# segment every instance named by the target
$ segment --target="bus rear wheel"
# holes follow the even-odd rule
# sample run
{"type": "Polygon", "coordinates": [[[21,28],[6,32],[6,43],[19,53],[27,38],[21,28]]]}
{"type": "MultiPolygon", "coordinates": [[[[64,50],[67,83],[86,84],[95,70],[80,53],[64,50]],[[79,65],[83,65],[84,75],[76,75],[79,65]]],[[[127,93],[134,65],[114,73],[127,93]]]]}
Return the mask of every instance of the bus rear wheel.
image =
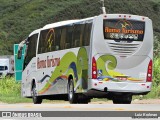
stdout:
{"type": "Polygon", "coordinates": [[[77,100],[77,96],[74,91],[74,84],[72,79],[71,78],[68,82],[67,88],[68,94],[68,102],[69,100],[70,104],[74,104],[78,102],[77,100]]]}
{"type": "Polygon", "coordinates": [[[39,96],[37,96],[36,86],[35,82],[32,87],[32,92],[31,90],[33,102],[35,104],[41,104],[42,102],[42,98],[39,96]]]}
{"type": "Polygon", "coordinates": [[[82,94],[78,94],[78,103],[81,104],[88,104],[90,101],[90,97],[89,99],[86,95],[82,94]]]}
{"type": "Polygon", "coordinates": [[[132,99],[132,95],[129,95],[125,96],[115,96],[113,99],[113,103],[116,104],[131,104],[132,99]]]}
{"type": "Polygon", "coordinates": [[[71,78],[68,82],[67,90],[68,92],[68,100],[70,103],[71,104],[87,104],[91,101],[90,100],[88,97],[81,93],[77,93],[77,95],[74,90],[74,83],[72,79],[71,78]]]}

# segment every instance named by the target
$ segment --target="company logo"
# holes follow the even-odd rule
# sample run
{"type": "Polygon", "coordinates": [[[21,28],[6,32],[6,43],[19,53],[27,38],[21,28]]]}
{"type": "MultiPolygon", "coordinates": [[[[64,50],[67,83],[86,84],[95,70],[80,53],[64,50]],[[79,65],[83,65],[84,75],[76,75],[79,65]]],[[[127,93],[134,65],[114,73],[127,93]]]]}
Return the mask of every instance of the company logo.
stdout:
{"type": "Polygon", "coordinates": [[[46,36],[45,41],[47,41],[48,50],[49,49],[51,49],[52,45],[55,40],[55,34],[54,29],[50,29],[46,36]]]}
{"type": "Polygon", "coordinates": [[[38,57],[37,60],[37,68],[39,69],[44,68],[48,68],[58,66],[60,65],[60,58],[53,58],[53,55],[52,58],[49,58],[49,56],[46,57],[48,58],[44,60],[43,58],[43,60],[38,57]]]}
{"type": "Polygon", "coordinates": [[[122,27],[123,28],[127,28],[127,26],[131,26],[126,22],[123,23],[125,24],[121,23],[122,27]]]}
{"type": "MultiPolygon", "coordinates": [[[[119,20],[119,21],[115,23],[116,24],[109,27],[107,25],[105,28],[105,33],[110,34],[109,36],[111,36],[108,38],[115,39],[129,39],[138,40],[139,35],[143,35],[144,34],[144,30],[140,29],[139,27],[139,25],[137,29],[137,26],[133,24],[129,21],[125,20],[119,20]]],[[[136,24],[138,25],[140,24],[136,24]]]]}
{"type": "Polygon", "coordinates": [[[129,21],[125,20],[120,20],[122,21],[118,21],[115,26],[115,28],[105,27],[105,32],[110,33],[117,33],[132,34],[144,34],[144,31],[143,30],[139,30],[133,29],[133,27],[131,23],[129,21]],[[119,28],[121,29],[118,29],[119,28]]]}

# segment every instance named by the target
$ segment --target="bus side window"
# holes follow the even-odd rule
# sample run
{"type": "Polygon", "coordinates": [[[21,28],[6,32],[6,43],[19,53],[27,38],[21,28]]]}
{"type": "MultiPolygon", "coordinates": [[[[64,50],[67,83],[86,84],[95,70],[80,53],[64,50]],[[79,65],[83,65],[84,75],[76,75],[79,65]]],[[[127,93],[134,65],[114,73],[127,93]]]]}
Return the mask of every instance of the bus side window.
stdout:
{"type": "Polygon", "coordinates": [[[60,46],[61,50],[65,49],[66,36],[66,27],[63,27],[62,30],[61,38],[60,42],[60,46]]]}
{"type": "Polygon", "coordinates": [[[85,27],[85,24],[81,24],[80,39],[79,47],[80,47],[84,46],[82,45],[83,41],[83,37],[85,33],[84,31],[85,27]]]}
{"type": "Polygon", "coordinates": [[[54,29],[52,28],[47,30],[46,30],[44,34],[45,38],[44,41],[45,39],[45,44],[44,42],[45,46],[45,53],[48,52],[50,52],[56,48],[54,48],[55,40],[55,36],[54,29]]]}
{"type": "Polygon", "coordinates": [[[44,31],[41,31],[39,40],[38,51],[39,54],[44,53],[46,49],[46,46],[45,43],[46,45],[45,41],[46,43],[45,39],[47,32],[47,30],[42,30],[44,31]]]}
{"type": "Polygon", "coordinates": [[[28,65],[32,58],[36,56],[36,48],[37,44],[38,34],[36,34],[32,35],[32,36],[28,38],[28,41],[27,50],[24,62],[25,66],[24,67],[24,70],[27,65],[28,65]]]}
{"type": "Polygon", "coordinates": [[[81,25],[79,24],[75,24],[74,26],[74,30],[73,41],[72,45],[73,49],[75,47],[80,47],[80,37],[81,25]]]}
{"type": "Polygon", "coordinates": [[[85,26],[83,37],[83,44],[82,42],[83,46],[89,46],[90,41],[90,37],[91,33],[92,23],[86,23],[85,26]]]}
{"type": "Polygon", "coordinates": [[[5,70],[8,70],[8,68],[9,67],[5,66],[5,70]]]}
{"type": "Polygon", "coordinates": [[[55,51],[62,49],[60,47],[61,33],[62,29],[60,28],[55,28],[55,51]]]}
{"type": "Polygon", "coordinates": [[[88,37],[86,42],[86,46],[89,46],[91,33],[92,27],[92,23],[89,23],[88,26],[88,36],[86,37],[88,37]]]}
{"type": "Polygon", "coordinates": [[[65,43],[65,49],[69,49],[70,47],[70,43],[65,43]]]}
{"type": "Polygon", "coordinates": [[[66,49],[68,49],[74,47],[72,46],[73,38],[73,27],[74,26],[71,25],[67,26],[67,30],[66,35],[67,33],[66,38],[65,50],[66,49]]]}

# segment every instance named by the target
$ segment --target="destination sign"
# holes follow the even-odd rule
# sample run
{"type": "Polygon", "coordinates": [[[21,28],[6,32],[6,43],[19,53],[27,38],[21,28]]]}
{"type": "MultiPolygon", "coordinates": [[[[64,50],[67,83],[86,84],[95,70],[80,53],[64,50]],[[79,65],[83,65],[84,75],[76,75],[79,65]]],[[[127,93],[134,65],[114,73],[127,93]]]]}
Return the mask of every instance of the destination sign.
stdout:
{"type": "Polygon", "coordinates": [[[140,21],[126,20],[104,20],[104,37],[105,39],[114,40],[123,40],[127,41],[125,40],[134,41],[143,41],[144,33],[145,23],[140,21]]]}

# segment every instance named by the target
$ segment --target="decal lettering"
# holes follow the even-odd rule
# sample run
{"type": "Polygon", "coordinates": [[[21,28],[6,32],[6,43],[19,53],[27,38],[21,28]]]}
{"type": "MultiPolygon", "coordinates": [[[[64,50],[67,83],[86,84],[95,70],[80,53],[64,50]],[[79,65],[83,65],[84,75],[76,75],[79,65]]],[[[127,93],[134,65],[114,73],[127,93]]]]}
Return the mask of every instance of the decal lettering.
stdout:
{"type": "Polygon", "coordinates": [[[47,60],[40,60],[40,58],[37,59],[37,69],[45,68],[49,67],[47,68],[52,67],[59,66],[60,64],[60,58],[51,58],[50,60],[49,56],[47,56],[47,60]]]}
{"type": "Polygon", "coordinates": [[[107,20],[105,23],[104,30],[105,34],[105,38],[107,39],[120,40],[135,40],[142,41],[144,36],[144,31],[145,33],[144,29],[145,25],[144,22],[136,21],[120,20],[107,20]]]}
{"type": "Polygon", "coordinates": [[[131,34],[144,34],[144,31],[142,30],[127,30],[126,28],[122,28],[122,30],[120,29],[114,29],[107,27],[105,27],[105,32],[110,33],[118,33],[131,34]]]}

